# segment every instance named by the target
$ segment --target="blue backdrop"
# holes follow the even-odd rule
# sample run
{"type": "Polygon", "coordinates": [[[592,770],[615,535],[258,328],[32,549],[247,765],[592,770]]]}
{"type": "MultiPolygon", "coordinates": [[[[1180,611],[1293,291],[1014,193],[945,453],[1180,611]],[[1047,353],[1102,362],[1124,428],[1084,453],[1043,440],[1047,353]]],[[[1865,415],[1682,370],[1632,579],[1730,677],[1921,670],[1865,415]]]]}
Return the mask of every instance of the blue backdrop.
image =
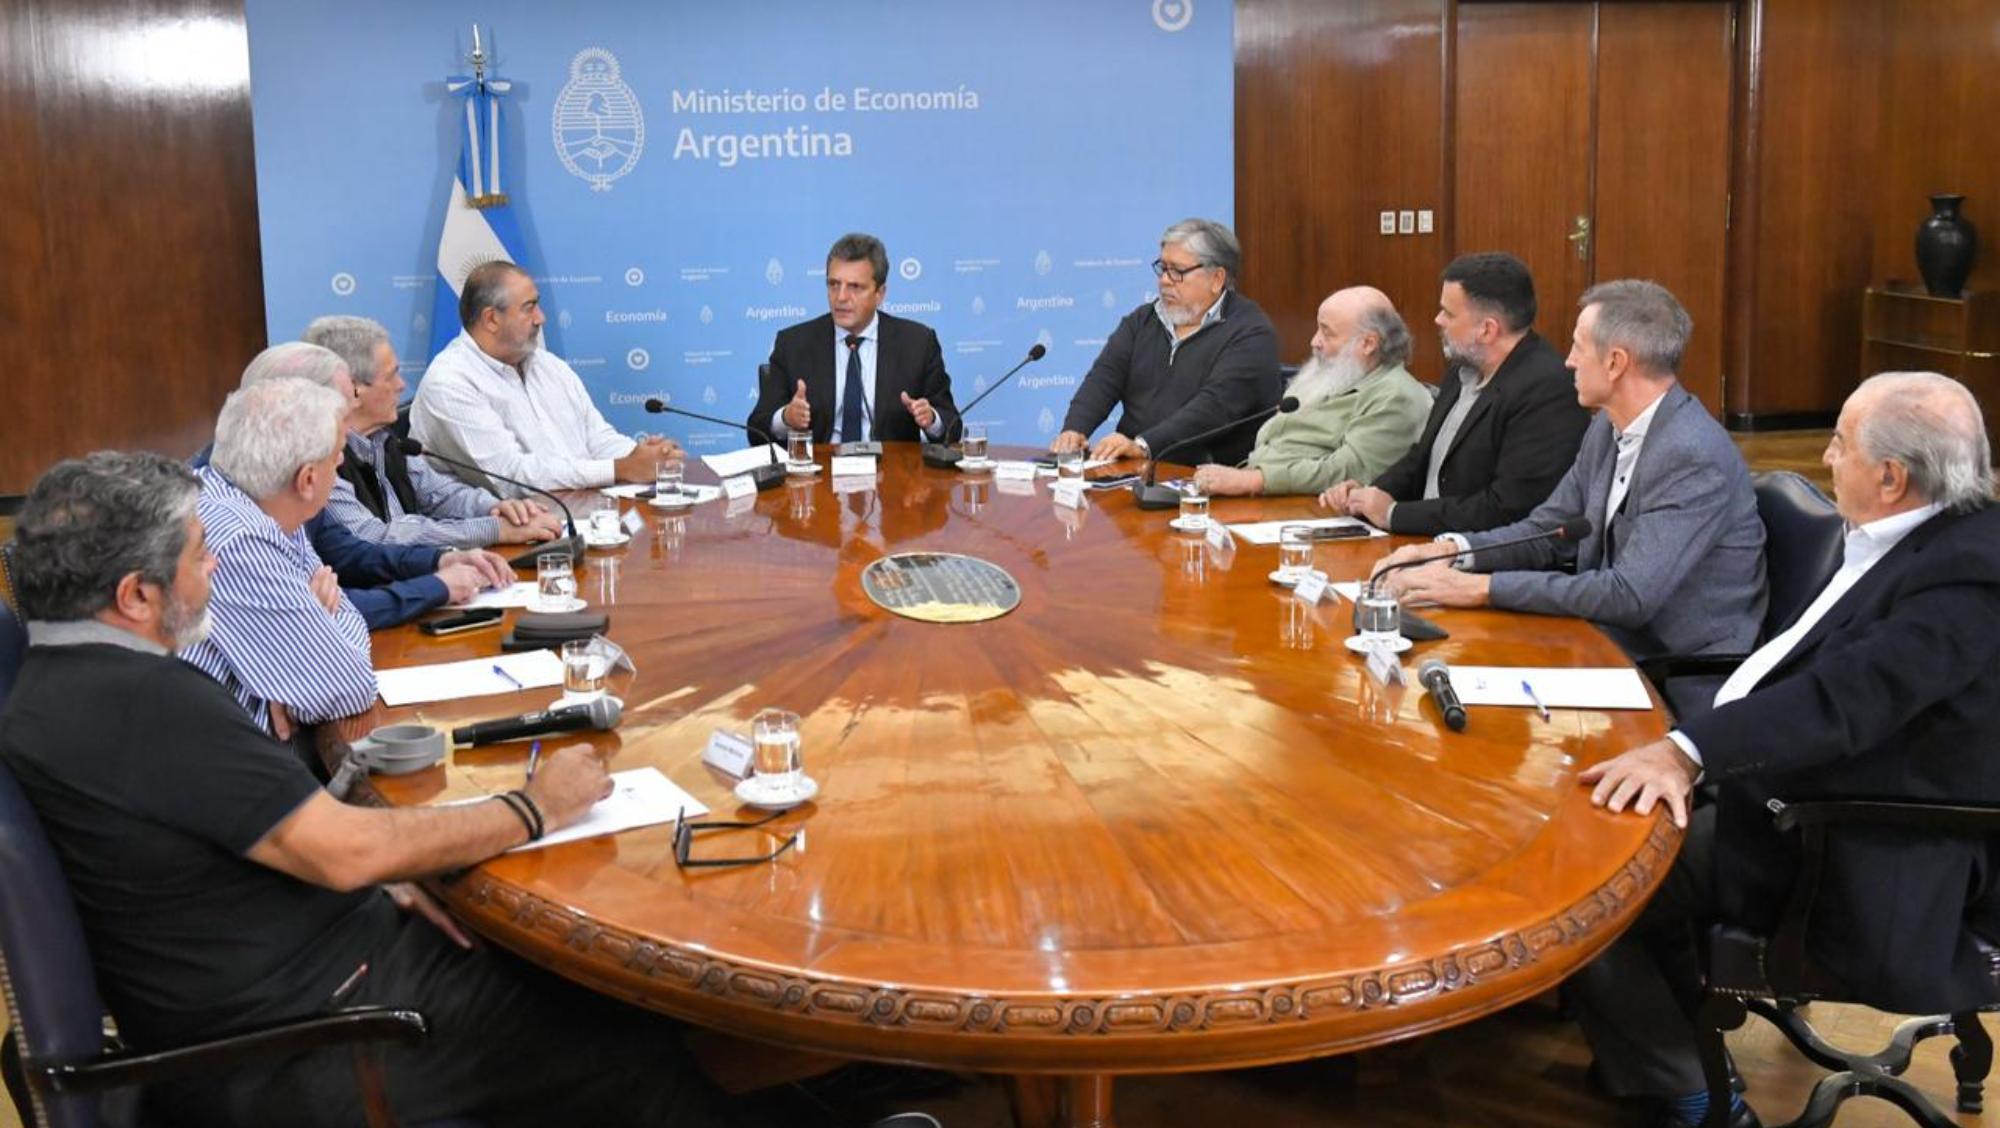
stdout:
{"type": "Polygon", "coordinates": [[[977,411],[1001,441],[1044,442],[1118,317],[1152,295],[1158,232],[1189,214],[1232,220],[1232,9],[1227,0],[1018,0],[1005,4],[894,0],[858,5],[776,0],[751,5],[593,0],[565,3],[248,0],[253,102],[268,324],[272,340],[295,339],[315,315],[356,312],[388,325],[413,381],[428,359],[441,217],[463,141],[462,105],[445,91],[444,76],[464,73],[476,20],[497,77],[513,81],[501,129],[504,176],[550,320],[548,345],[576,368],[616,427],[667,431],[698,451],[741,446],[742,433],[640,411],[647,395],[736,420],[747,414],[759,364],[779,327],[825,312],[823,254],[841,232],[864,229],[885,239],[892,261],[886,308],[936,327],[961,405],[1042,341],[1050,353],[977,411]]]}

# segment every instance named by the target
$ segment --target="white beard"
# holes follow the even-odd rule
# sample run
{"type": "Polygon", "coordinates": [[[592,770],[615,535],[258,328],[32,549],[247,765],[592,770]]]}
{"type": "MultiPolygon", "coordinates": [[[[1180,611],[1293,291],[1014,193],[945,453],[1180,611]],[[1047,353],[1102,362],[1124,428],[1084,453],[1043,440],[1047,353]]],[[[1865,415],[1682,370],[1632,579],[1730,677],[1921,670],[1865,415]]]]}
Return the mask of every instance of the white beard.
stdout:
{"type": "Polygon", "coordinates": [[[1295,397],[1304,405],[1332,398],[1352,388],[1371,371],[1360,358],[1357,342],[1353,342],[1331,358],[1315,355],[1304,364],[1287,389],[1287,394],[1295,397]]]}
{"type": "Polygon", "coordinates": [[[168,638],[171,649],[177,652],[184,651],[207,639],[211,629],[212,621],[209,609],[205,602],[198,614],[189,616],[185,607],[176,600],[170,600],[166,613],[163,617],[161,625],[168,638]]]}

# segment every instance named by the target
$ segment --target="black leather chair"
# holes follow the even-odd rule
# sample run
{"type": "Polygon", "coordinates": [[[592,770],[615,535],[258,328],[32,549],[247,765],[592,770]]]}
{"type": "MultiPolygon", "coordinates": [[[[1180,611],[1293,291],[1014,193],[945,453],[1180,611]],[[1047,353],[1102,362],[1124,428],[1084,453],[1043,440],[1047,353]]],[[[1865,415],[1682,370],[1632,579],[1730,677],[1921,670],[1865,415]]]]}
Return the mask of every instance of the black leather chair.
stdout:
{"type": "MultiPolygon", "coordinates": [[[[1759,638],[1766,641],[1788,628],[1806,609],[1839,569],[1843,557],[1844,525],[1833,502],[1805,478],[1791,471],[1772,471],[1755,474],[1753,484],[1759,515],[1766,530],[1766,563],[1769,598],[1759,638]]],[[[1657,659],[1641,666],[1677,717],[1706,712],[1715,690],[1748,654],[1657,659]]]]}
{"type": "MultiPolygon", "coordinates": [[[[1822,1040],[1798,1009],[1813,1000],[1867,1005],[1812,961],[1811,924],[1829,836],[1854,827],[1916,828],[1942,835],[2000,836],[2000,808],[1906,802],[1822,801],[1787,804],[1771,803],[1779,831],[1801,834],[1799,872],[1777,929],[1770,936],[1723,923],[1710,929],[1708,981],[1695,1026],[1713,1111],[1703,1128],[1719,1128],[1727,1122],[1731,1081],[1722,1032],[1740,1027],[1751,1012],[1771,1023],[1806,1057],[1834,1073],[1817,1083],[1798,1117],[1777,1128],[1817,1128],[1832,1121],[1841,1102],[1852,1096],[1870,1095],[1897,1105],[1924,1128],[1950,1128],[1957,1123],[1902,1077],[1917,1042],[1948,1033],[1958,1040],[1949,1057],[1957,1084],[1956,1103],[1960,1112],[1981,1112],[1984,1082],[1993,1061],[1993,1045],[1979,1014],[1999,1007],[1974,999],[1952,1014],[1910,1019],[1899,1025],[1886,1048],[1873,1053],[1843,1051],[1822,1040]]],[[[1967,928],[2000,989],[2000,950],[1990,940],[1990,925],[1968,920],[1967,928]]]]}
{"type": "Polygon", "coordinates": [[[10,696],[20,666],[25,657],[27,646],[26,629],[8,602],[0,599],[0,711],[4,711],[7,701],[10,696]]]}

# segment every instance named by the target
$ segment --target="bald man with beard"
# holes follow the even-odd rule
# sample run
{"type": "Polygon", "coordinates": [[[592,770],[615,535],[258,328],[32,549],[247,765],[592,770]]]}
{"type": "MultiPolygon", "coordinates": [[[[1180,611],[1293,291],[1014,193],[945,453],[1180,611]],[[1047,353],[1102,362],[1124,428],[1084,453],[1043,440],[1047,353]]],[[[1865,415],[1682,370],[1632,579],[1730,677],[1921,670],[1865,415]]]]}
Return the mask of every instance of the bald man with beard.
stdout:
{"type": "Polygon", "coordinates": [[[1418,438],[1431,407],[1431,397],[1406,369],[1412,337],[1387,295],[1374,287],[1358,286],[1336,291],[1319,306],[1311,358],[1284,391],[1301,402],[1298,411],[1275,415],[1261,426],[1244,466],[1199,465],[1193,480],[1202,491],[1213,496],[1315,494],[1345,479],[1371,480],[1403,454],[1418,438]]]}

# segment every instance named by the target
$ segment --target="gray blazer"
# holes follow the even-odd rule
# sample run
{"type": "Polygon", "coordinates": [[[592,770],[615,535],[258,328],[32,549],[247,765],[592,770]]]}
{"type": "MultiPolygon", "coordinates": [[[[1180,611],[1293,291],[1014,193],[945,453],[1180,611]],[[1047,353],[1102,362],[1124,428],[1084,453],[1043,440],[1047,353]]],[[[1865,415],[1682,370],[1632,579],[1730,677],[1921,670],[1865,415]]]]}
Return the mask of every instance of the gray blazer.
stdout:
{"type": "Polygon", "coordinates": [[[1491,603],[1498,608],[1587,618],[1605,630],[1633,659],[1751,652],[1758,641],[1767,600],[1763,531],[1748,469],[1730,437],[1678,382],[1666,394],[1649,425],[1622,508],[1607,524],[1604,513],[1616,464],[1616,438],[1608,416],[1600,411],[1585,433],[1577,458],[1548,499],[1519,523],[1467,536],[1476,570],[1492,573],[1491,603]],[[1480,553],[1480,547],[1550,529],[1578,515],[1589,519],[1593,532],[1577,545],[1575,575],[1555,571],[1560,552],[1554,540],[1480,553]]]}

